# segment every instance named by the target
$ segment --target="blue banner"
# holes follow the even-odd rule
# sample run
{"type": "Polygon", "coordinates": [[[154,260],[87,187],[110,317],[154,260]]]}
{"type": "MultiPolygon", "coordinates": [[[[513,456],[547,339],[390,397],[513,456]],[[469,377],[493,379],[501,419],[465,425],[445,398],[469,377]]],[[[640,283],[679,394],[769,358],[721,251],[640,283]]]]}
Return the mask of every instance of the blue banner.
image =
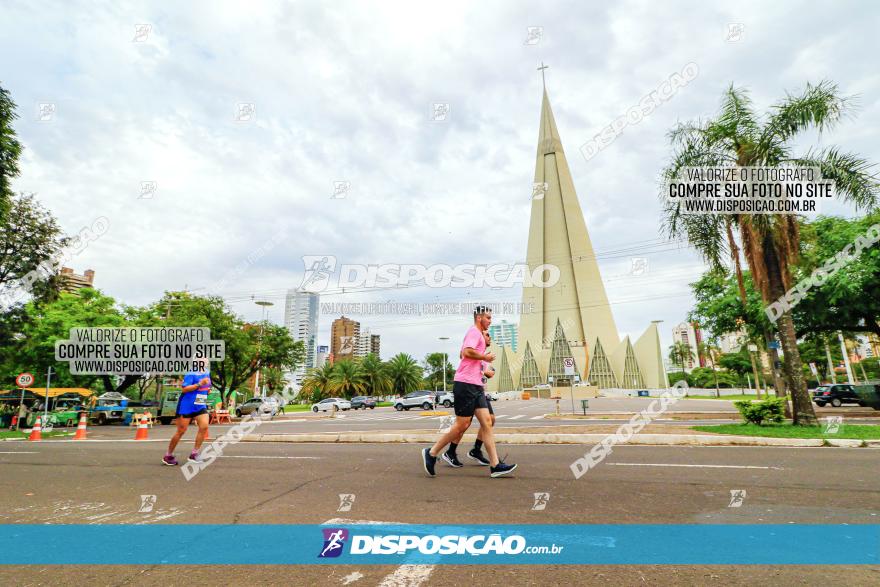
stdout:
{"type": "Polygon", "coordinates": [[[880,525],[763,525],[371,525],[3,525],[0,534],[0,564],[184,565],[253,564],[430,564],[599,565],[609,564],[860,565],[880,565],[880,525]]]}

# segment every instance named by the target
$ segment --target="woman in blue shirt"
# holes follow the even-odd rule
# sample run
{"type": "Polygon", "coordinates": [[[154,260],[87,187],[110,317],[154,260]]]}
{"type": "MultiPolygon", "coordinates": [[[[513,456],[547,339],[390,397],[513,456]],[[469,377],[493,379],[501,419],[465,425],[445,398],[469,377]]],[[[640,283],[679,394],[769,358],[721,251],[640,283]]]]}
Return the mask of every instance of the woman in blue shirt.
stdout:
{"type": "Polygon", "coordinates": [[[195,439],[194,448],[190,454],[188,461],[202,462],[199,452],[201,446],[208,433],[208,426],[209,418],[207,410],[207,401],[208,395],[211,390],[211,381],[208,369],[208,361],[204,359],[198,359],[197,371],[187,372],[184,377],[181,389],[182,393],[178,402],[176,418],[177,429],[174,435],[170,440],[167,452],[163,459],[163,465],[175,466],[179,464],[173,454],[175,448],[179,441],[185,433],[190,423],[194,418],[198,427],[198,431],[195,439]]]}

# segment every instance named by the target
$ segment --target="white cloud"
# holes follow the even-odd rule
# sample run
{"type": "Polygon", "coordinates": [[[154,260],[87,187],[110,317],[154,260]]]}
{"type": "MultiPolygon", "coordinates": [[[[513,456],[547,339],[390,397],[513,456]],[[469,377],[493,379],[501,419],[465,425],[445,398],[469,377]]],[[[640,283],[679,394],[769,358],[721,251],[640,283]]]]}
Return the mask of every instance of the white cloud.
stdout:
{"type": "MultiPolygon", "coordinates": [[[[287,228],[287,239],[249,268],[227,292],[235,309],[252,320],[260,315],[249,293],[274,295],[273,319],[281,321],[283,290],[300,284],[302,254],[334,254],[343,262],[457,263],[516,260],[524,258],[540,99],[537,63],[544,60],[554,111],[595,249],[600,253],[658,236],[656,179],[668,153],[665,132],[677,121],[713,115],[722,91],[731,81],[751,89],[759,110],[807,82],[831,76],[847,92],[863,94],[860,116],[819,141],[843,145],[877,162],[880,153],[871,133],[880,116],[875,69],[877,9],[871,5],[739,3],[733,8],[687,3],[560,4],[446,3],[431,8],[411,3],[139,3],[134,9],[108,2],[58,5],[18,4],[5,9],[0,31],[3,86],[12,92],[22,117],[16,126],[26,148],[17,190],[35,191],[70,233],[106,214],[112,229],[83,253],[75,269],[94,268],[98,287],[126,303],[148,303],[169,289],[209,287],[275,234],[287,228]],[[587,163],[577,148],[674,72],[693,60],[701,67],[698,78],[587,163]],[[49,124],[33,120],[36,102],[56,102],[57,118],[49,124]],[[233,118],[238,102],[256,105],[256,121],[241,124],[233,118]],[[428,115],[434,101],[451,104],[447,122],[430,122],[428,115]],[[745,23],[742,41],[730,43],[724,39],[730,22],[745,23]],[[334,180],[352,182],[346,199],[330,200],[334,180]],[[528,26],[544,27],[540,45],[523,45],[528,26]],[[155,199],[138,199],[141,181],[157,182],[155,199]],[[153,27],[144,43],[132,42],[136,23],[153,27]]],[[[691,251],[652,252],[648,275],[607,281],[612,304],[646,296],[656,299],[614,305],[619,330],[638,335],[651,319],[664,319],[664,339],[689,306],[687,282],[697,278],[701,264],[691,251]]],[[[383,335],[383,355],[404,350],[420,358],[436,347],[436,335],[451,335],[450,353],[457,344],[460,321],[364,319],[362,324],[383,335]]],[[[459,292],[406,291],[406,299],[453,299],[459,292]]],[[[619,275],[628,258],[602,259],[605,276],[619,275]]],[[[322,316],[320,344],[328,340],[331,316],[322,316]]],[[[499,291],[470,292],[470,296],[495,299],[499,291]]],[[[515,302],[516,292],[499,292],[515,302]]]]}

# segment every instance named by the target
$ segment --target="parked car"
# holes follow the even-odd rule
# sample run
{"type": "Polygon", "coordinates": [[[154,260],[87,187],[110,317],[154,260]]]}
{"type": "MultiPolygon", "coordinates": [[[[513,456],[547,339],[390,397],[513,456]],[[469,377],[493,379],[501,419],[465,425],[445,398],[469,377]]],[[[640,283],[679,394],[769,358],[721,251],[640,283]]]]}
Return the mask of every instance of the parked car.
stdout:
{"type": "Polygon", "coordinates": [[[436,405],[442,405],[447,408],[448,408],[454,405],[454,397],[451,391],[445,392],[439,392],[436,396],[436,405]]]}
{"type": "Polygon", "coordinates": [[[347,400],[340,398],[328,398],[312,405],[312,411],[316,413],[320,411],[336,411],[341,410],[346,411],[352,408],[352,404],[347,400]]]}
{"type": "Polygon", "coordinates": [[[236,407],[235,411],[235,415],[239,417],[250,414],[256,411],[265,414],[270,414],[274,417],[282,409],[279,403],[274,397],[255,397],[236,407]]]}
{"type": "Polygon", "coordinates": [[[490,391],[491,392],[486,392],[486,394],[487,398],[491,401],[498,401],[499,397],[499,396],[498,392],[490,391]]]}
{"type": "Polygon", "coordinates": [[[848,384],[831,384],[833,385],[822,386],[818,387],[813,393],[813,400],[817,406],[822,407],[829,403],[835,407],[839,407],[844,403],[857,404],[861,406],[864,405],[862,398],[856,392],[853,386],[848,384]]]}
{"type": "Polygon", "coordinates": [[[351,399],[350,403],[353,410],[360,409],[375,409],[376,405],[376,402],[374,398],[366,396],[356,396],[351,399]]]}
{"type": "Polygon", "coordinates": [[[96,398],[96,404],[89,409],[88,419],[100,425],[123,422],[125,410],[130,399],[117,392],[106,392],[96,398]]]}
{"type": "Polygon", "coordinates": [[[420,407],[425,410],[429,410],[434,407],[433,400],[433,392],[426,390],[419,390],[407,394],[401,398],[396,399],[394,405],[395,410],[399,411],[408,410],[414,407],[420,407]]]}

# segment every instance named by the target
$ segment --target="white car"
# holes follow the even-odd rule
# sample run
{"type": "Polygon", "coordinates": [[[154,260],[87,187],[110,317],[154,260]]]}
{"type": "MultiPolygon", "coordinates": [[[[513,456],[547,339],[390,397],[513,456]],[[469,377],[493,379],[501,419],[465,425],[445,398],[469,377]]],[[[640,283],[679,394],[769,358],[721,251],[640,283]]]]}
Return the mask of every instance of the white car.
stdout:
{"type": "Polygon", "coordinates": [[[499,393],[497,392],[493,392],[489,391],[491,392],[485,392],[487,397],[490,401],[498,401],[499,399],[499,393]]]}
{"type": "Polygon", "coordinates": [[[436,398],[436,404],[441,405],[448,408],[454,405],[454,394],[450,391],[445,392],[437,394],[436,398]]]}
{"type": "Polygon", "coordinates": [[[312,405],[312,411],[316,413],[320,411],[336,411],[341,410],[346,411],[351,408],[351,403],[347,400],[340,398],[328,398],[312,405]]]}

